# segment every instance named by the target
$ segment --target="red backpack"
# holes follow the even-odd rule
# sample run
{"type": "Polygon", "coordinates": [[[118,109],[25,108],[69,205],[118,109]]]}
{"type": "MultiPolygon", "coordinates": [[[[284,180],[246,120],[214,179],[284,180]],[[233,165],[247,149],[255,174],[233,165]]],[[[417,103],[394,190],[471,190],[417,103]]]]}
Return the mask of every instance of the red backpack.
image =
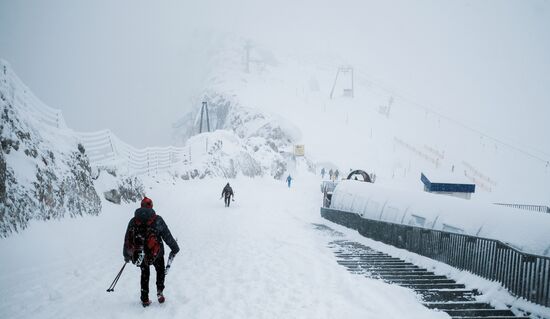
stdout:
{"type": "Polygon", "coordinates": [[[126,241],[128,254],[132,257],[132,263],[136,264],[136,266],[147,265],[153,264],[160,252],[161,242],[154,225],[157,216],[155,213],[150,219],[145,222],[139,219],[135,218],[129,228],[126,241]]]}

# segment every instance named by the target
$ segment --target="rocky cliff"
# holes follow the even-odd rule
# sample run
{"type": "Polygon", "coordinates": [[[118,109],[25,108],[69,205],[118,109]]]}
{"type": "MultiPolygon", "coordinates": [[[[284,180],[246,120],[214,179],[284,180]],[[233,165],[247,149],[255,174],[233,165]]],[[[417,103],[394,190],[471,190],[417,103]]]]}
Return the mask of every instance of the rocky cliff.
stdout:
{"type": "Polygon", "coordinates": [[[5,237],[26,228],[31,220],[45,220],[62,218],[67,216],[96,215],[101,212],[101,202],[94,186],[89,162],[84,148],[70,130],[65,128],[61,118],[53,119],[47,114],[48,110],[20,81],[6,62],[0,60],[0,180],[0,237],[5,237]]]}

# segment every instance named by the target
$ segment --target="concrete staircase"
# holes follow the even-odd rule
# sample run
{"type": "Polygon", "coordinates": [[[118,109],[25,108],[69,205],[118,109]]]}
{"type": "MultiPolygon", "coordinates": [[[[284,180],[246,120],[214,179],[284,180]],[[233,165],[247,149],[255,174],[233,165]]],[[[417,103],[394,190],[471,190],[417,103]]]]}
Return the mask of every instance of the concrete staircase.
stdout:
{"type": "MultiPolygon", "coordinates": [[[[502,310],[496,309],[489,304],[476,301],[479,292],[474,289],[466,289],[465,286],[445,276],[437,275],[432,272],[400,259],[373,249],[360,243],[343,240],[337,240],[330,243],[329,247],[333,249],[339,264],[345,267],[352,273],[382,280],[391,284],[395,284],[412,289],[422,296],[423,304],[428,308],[445,312],[455,319],[501,319],[518,318],[528,319],[528,316],[517,316],[511,311],[507,309],[502,310]]],[[[316,225],[319,230],[321,225],[316,225]]]]}

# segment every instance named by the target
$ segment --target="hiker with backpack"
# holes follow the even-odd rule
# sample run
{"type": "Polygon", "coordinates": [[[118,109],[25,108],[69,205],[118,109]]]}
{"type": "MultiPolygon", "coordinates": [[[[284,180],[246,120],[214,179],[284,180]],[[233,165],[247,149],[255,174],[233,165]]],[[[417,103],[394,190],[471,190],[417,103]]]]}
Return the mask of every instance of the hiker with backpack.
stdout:
{"type": "Polygon", "coordinates": [[[151,303],[149,299],[149,287],[150,265],[153,265],[156,271],[156,276],[157,298],[160,304],[166,300],[163,293],[164,288],[165,274],[164,248],[163,241],[168,245],[171,250],[169,257],[168,264],[172,260],[179,251],[179,247],[176,241],[172,236],[166,224],[161,216],[157,215],[153,208],[153,201],[149,198],[145,196],[141,202],[141,207],[136,210],[128,225],[125,236],[123,253],[125,262],[131,262],[141,268],[141,295],[140,297],[143,307],[148,307],[151,303]]]}
{"type": "Polygon", "coordinates": [[[225,202],[225,207],[229,207],[230,205],[231,197],[233,196],[234,198],[234,194],[232,189],[229,183],[228,182],[224,188],[223,187],[222,193],[220,199],[223,197],[225,202]]]}

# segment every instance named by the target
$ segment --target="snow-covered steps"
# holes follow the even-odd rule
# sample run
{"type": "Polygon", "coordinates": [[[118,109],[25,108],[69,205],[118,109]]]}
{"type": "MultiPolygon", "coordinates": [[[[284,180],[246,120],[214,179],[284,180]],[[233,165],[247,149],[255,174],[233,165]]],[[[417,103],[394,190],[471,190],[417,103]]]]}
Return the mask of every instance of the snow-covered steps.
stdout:
{"type": "Polygon", "coordinates": [[[368,277],[383,280],[388,283],[395,284],[412,289],[422,296],[423,303],[428,308],[445,312],[455,319],[486,319],[529,318],[515,316],[513,312],[507,309],[502,310],[496,309],[489,304],[476,301],[476,296],[480,294],[474,289],[466,289],[465,286],[445,276],[435,274],[414,264],[375,250],[362,244],[346,240],[337,240],[330,243],[329,247],[333,249],[338,263],[347,268],[351,273],[364,275],[368,277]]]}

